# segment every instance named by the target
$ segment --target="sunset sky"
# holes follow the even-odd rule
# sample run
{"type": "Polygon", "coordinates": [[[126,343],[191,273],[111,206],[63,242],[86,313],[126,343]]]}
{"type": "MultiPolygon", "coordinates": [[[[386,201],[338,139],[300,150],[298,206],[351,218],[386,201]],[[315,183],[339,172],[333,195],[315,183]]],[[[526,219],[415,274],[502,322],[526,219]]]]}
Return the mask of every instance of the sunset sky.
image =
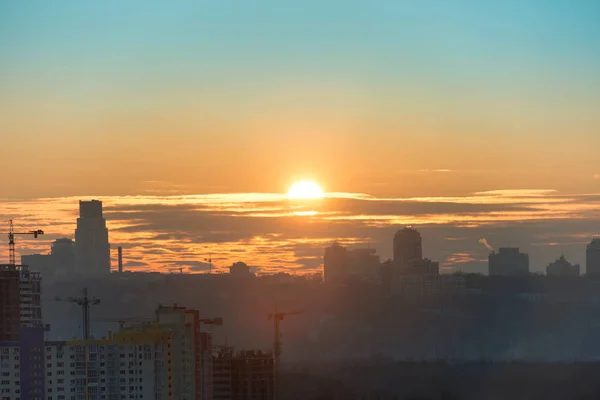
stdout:
{"type": "MultiPolygon", "coordinates": [[[[21,218],[23,226],[41,225],[56,237],[72,234],[78,199],[100,198],[105,200],[112,244],[130,246],[131,267],[159,269],[187,262],[201,270],[206,253],[216,254],[224,265],[236,260],[236,249],[255,249],[239,258],[272,271],[281,267],[311,270],[319,266],[322,247],[335,238],[349,244],[370,243],[385,257],[391,256],[391,233],[404,223],[417,226],[426,238],[425,253],[451,270],[463,265],[472,270],[485,270],[486,249],[476,242],[483,235],[494,245],[517,245],[529,251],[539,270],[562,253],[583,264],[583,247],[600,229],[600,23],[600,2],[593,0],[347,1],[32,1],[0,1],[0,138],[4,168],[0,178],[0,218],[21,218]],[[299,179],[315,180],[329,195],[319,215],[302,219],[290,216],[282,194],[299,179]],[[166,253],[153,255],[152,241],[166,253]]],[[[24,251],[46,251],[29,246],[24,251]]]]}

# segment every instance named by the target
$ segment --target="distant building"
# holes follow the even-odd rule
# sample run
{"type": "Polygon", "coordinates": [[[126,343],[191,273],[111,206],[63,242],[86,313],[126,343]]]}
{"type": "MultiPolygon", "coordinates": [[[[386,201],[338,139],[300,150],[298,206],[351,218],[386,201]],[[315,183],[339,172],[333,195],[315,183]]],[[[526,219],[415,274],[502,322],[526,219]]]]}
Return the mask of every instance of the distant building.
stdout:
{"type": "Polygon", "coordinates": [[[273,400],[275,396],[274,358],[272,353],[265,353],[258,351],[240,351],[235,355],[232,348],[222,348],[213,356],[213,376],[214,400],[273,400]]]}
{"type": "Polygon", "coordinates": [[[409,268],[408,273],[411,275],[439,275],[439,263],[428,259],[421,259],[419,260],[414,260],[409,264],[409,268]]]}
{"type": "Polygon", "coordinates": [[[410,263],[423,259],[422,240],[421,235],[417,230],[410,227],[407,227],[396,232],[393,242],[393,257],[396,273],[400,275],[408,273],[410,268],[410,263]]]}
{"type": "Polygon", "coordinates": [[[586,249],[586,275],[592,277],[596,278],[600,277],[600,238],[594,238],[591,242],[586,249]]]}
{"type": "Polygon", "coordinates": [[[241,278],[249,277],[250,275],[250,268],[246,263],[242,262],[237,262],[231,265],[229,269],[229,272],[232,277],[241,278]]]}
{"type": "Polygon", "coordinates": [[[332,282],[338,282],[342,281],[347,277],[348,271],[347,269],[348,259],[347,249],[339,244],[338,242],[334,242],[331,246],[325,249],[324,260],[324,281],[329,283],[332,282]]]}
{"type": "Polygon", "coordinates": [[[54,276],[54,268],[51,255],[49,254],[32,254],[30,255],[21,255],[21,264],[28,266],[31,271],[42,273],[46,276],[54,276]]]}
{"type": "Polygon", "coordinates": [[[111,269],[110,254],[110,246],[108,236],[108,231],[102,209],[102,202],[97,200],[80,201],[80,216],[77,220],[77,227],[75,233],[76,255],[75,262],[78,273],[89,276],[98,275],[109,274],[111,269]]]}
{"type": "Polygon", "coordinates": [[[380,262],[380,256],[376,254],[376,249],[370,248],[359,248],[357,249],[347,250],[347,264],[348,274],[355,277],[366,280],[377,280],[379,274],[380,262]]]}
{"type": "Polygon", "coordinates": [[[75,272],[75,244],[71,239],[63,238],[53,242],[50,254],[34,254],[21,256],[21,264],[29,267],[30,271],[42,273],[45,278],[51,278],[57,276],[66,276],[75,272]]]}
{"type": "Polygon", "coordinates": [[[51,248],[52,262],[54,266],[55,274],[62,276],[69,275],[75,272],[75,243],[72,239],[66,238],[62,238],[54,241],[51,248]]]}
{"type": "Polygon", "coordinates": [[[580,276],[580,268],[579,264],[573,265],[566,260],[563,255],[560,258],[553,262],[549,264],[546,268],[546,272],[547,276],[580,276]]]}
{"type": "Polygon", "coordinates": [[[520,253],[519,248],[500,248],[498,252],[493,251],[488,258],[488,271],[490,276],[527,276],[529,273],[529,256],[525,253],[520,253]]]}
{"type": "Polygon", "coordinates": [[[385,294],[390,294],[391,290],[391,284],[393,280],[394,276],[394,264],[392,260],[388,260],[381,263],[380,268],[380,282],[382,289],[385,294]]]}

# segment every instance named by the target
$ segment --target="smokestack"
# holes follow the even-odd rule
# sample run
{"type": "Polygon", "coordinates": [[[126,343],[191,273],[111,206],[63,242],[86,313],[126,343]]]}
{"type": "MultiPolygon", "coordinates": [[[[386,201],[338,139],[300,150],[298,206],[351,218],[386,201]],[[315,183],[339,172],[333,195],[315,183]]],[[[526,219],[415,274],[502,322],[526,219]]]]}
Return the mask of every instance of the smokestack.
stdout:
{"type": "Polygon", "coordinates": [[[118,272],[121,273],[123,272],[122,252],[122,247],[119,246],[118,249],[118,272]]]}
{"type": "Polygon", "coordinates": [[[482,237],[479,241],[479,243],[483,244],[487,249],[493,252],[494,250],[494,248],[487,242],[486,238],[482,237]]]}

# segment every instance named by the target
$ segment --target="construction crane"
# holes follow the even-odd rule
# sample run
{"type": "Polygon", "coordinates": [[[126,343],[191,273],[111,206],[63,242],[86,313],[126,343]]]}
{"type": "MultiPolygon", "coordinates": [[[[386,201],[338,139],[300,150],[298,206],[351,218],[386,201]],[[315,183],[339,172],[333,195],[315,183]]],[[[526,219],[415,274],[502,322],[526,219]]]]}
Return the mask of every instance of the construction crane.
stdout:
{"type": "Polygon", "coordinates": [[[279,400],[279,377],[280,361],[282,350],[282,345],[280,329],[280,324],[286,316],[290,316],[302,314],[304,311],[280,312],[276,312],[268,315],[269,320],[273,320],[274,328],[274,346],[275,388],[275,400],[279,400]]]}
{"type": "MultiPolygon", "coordinates": [[[[85,340],[88,340],[90,336],[90,315],[89,313],[91,305],[96,305],[100,304],[100,299],[88,297],[88,292],[87,288],[83,288],[83,297],[80,298],[70,297],[64,300],[68,302],[72,302],[78,304],[82,309],[83,335],[85,340]]],[[[56,301],[64,301],[61,299],[59,296],[55,298],[56,301]]]]}
{"type": "Polygon", "coordinates": [[[35,239],[40,235],[44,234],[44,231],[40,230],[35,230],[24,232],[15,232],[12,219],[8,220],[9,227],[9,231],[7,232],[9,241],[9,265],[16,265],[15,239],[15,235],[33,235],[35,239]]]}
{"type": "Polygon", "coordinates": [[[204,261],[209,263],[209,274],[212,274],[212,266],[213,268],[212,259],[212,255],[208,255],[210,256],[208,258],[204,258],[204,261]]]}

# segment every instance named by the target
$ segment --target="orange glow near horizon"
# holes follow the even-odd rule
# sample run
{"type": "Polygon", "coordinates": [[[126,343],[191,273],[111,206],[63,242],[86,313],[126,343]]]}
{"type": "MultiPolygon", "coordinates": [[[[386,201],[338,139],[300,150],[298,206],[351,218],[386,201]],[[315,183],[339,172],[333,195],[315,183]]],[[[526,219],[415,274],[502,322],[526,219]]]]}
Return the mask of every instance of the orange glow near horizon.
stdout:
{"type": "Polygon", "coordinates": [[[287,195],[289,199],[320,199],[324,197],[324,193],[322,189],[315,183],[311,181],[301,181],[292,185],[289,190],[287,195]]]}

